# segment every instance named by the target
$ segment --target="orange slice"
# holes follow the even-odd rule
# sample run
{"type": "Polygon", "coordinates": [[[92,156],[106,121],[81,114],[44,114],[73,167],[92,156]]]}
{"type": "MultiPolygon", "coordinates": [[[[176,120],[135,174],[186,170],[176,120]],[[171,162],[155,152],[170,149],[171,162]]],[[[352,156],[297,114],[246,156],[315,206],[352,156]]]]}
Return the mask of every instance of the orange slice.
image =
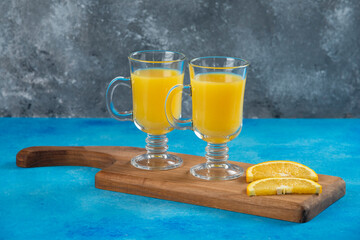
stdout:
{"type": "Polygon", "coordinates": [[[267,178],[263,179],[259,179],[247,185],[247,193],[249,196],[270,195],[276,195],[293,193],[300,194],[318,194],[322,192],[322,186],[319,184],[311,180],[299,178],[267,178]]]}
{"type": "Polygon", "coordinates": [[[306,166],[302,164],[296,162],[290,161],[269,161],[254,165],[248,168],[246,172],[246,181],[251,182],[259,179],[270,178],[278,178],[289,177],[302,178],[309,179],[314,181],[318,181],[318,176],[313,170],[306,166]]]}

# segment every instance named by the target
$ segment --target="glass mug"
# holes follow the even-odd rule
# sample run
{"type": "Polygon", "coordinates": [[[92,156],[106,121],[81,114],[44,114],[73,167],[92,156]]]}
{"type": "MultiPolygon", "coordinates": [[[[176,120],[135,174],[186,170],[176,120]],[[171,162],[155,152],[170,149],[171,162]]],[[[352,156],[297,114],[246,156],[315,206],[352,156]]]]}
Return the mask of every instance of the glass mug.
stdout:
{"type": "Polygon", "coordinates": [[[240,177],[245,172],[242,168],[236,165],[228,163],[228,150],[227,143],[239,135],[242,129],[243,109],[243,103],[247,70],[249,63],[245,60],[237,58],[213,56],[211,57],[202,57],[191,60],[189,66],[191,84],[184,86],[181,84],[174,86],[169,92],[165,104],[165,108],[166,116],[169,122],[174,128],[181,129],[192,129],[199,138],[207,142],[206,155],[207,162],[192,167],[190,171],[193,176],[203,179],[210,180],[228,180],[240,177]],[[192,100],[192,119],[179,119],[176,113],[172,110],[171,106],[179,97],[183,89],[190,89],[192,100]]]}
{"type": "MultiPolygon", "coordinates": [[[[107,89],[106,96],[106,103],[109,113],[116,119],[121,121],[128,120],[133,121],[137,128],[146,133],[147,133],[146,146],[147,153],[135,157],[131,160],[131,164],[135,167],[146,170],[166,170],[175,168],[181,166],[182,162],[182,158],[167,153],[168,146],[167,145],[168,140],[166,134],[174,129],[168,122],[165,115],[164,106],[166,97],[168,92],[174,85],[183,84],[185,56],[181,53],[169,51],[155,50],[147,50],[130,53],[129,58],[131,78],[117,77],[111,81],[107,89]],[[132,89],[132,97],[133,109],[126,111],[119,111],[114,108],[113,99],[114,90],[119,86],[125,86],[132,89]]],[[[171,109],[175,117],[179,117],[181,109],[181,96],[177,96],[172,102],[171,109]]]]}

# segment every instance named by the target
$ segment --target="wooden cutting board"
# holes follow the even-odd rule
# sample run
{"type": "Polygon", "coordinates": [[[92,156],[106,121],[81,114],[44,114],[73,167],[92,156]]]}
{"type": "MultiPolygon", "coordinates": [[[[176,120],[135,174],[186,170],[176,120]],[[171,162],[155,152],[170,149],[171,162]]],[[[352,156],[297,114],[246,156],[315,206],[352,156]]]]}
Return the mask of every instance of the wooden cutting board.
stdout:
{"type": "MultiPolygon", "coordinates": [[[[182,154],[175,154],[183,158],[184,162],[180,168],[166,171],[149,171],[137,169],[130,164],[130,159],[137,155],[145,153],[145,149],[132,147],[102,147],[32,147],[21,150],[16,156],[17,166],[26,168],[48,166],[86,166],[103,169],[95,175],[95,186],[101,189],[139,195],[222,209],[232,211],[289,221],[303,223],[309,221],[345,194],[345,183],[341,178],[327,175],[319,175],[319,182],[323,187],[323,192],[319,195],[294,195],[260,196],[249,197],[246,193],[246,187],[245,176],[229,181],[207,181],[193,177],[189,172],[190,167],[206,161],[204,157],[182,154]]],[[[246,169],[253,164],[239,162],[231,162],[246,169]]]]}

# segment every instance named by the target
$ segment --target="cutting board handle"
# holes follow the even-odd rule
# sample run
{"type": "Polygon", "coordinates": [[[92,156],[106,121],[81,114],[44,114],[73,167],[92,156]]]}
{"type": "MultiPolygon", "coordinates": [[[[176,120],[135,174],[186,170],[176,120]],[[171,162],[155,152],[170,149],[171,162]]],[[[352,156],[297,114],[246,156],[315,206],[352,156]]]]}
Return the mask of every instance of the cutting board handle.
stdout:
{"type": "Polygon", "coordinates": [[[103,169],[104,168],[113,164],[116,160],[109,154],[100,152],[92,151],[83,147],[62,147],[43,146],[39,147],[31,147],[23,149],[17,154],[16,159],[16,163],[18,167],[29,168],[33,167],[54,166],[85,166],[103,169]]]}

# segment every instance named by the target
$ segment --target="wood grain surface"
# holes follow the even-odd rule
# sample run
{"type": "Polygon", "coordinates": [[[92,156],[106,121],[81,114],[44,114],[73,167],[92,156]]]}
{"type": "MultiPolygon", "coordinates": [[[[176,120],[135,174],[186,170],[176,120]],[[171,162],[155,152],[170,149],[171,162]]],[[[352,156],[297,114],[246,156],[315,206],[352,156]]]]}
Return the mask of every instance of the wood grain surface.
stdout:
{"type": "MultiPolygon", "coordinates": [[[[137,169],[130,164],[130,159],[135,156],[146,152],[144,148],[126,147],[103,147],[50,147],[44,146],[26,148],[20,151],[16,157],[17,166],[26,168],[31,167],[56,166],[86,166],[103,169],[95,175],[95,186],[101,189],[139,195],[156,198],[216,208],[288,221],[303,223],[309,221],[345,194],[345,183],[341,178],[327,175],[319,175],[319,182],[323,187],[323,192],[319,195],[295,195],[259,196],[249,197],[246,193],[246,187],[245,176],[229,181],[207,181],[193,177],[189,172],[190,168],[199,163],[205,162],[205,157],[174,153],[183,158],[184,164],[179,168],[166,171],[149,171],[137,169]]],[[[239,162],[231,162],[246,169],[253,164],[239,162]]]]}

